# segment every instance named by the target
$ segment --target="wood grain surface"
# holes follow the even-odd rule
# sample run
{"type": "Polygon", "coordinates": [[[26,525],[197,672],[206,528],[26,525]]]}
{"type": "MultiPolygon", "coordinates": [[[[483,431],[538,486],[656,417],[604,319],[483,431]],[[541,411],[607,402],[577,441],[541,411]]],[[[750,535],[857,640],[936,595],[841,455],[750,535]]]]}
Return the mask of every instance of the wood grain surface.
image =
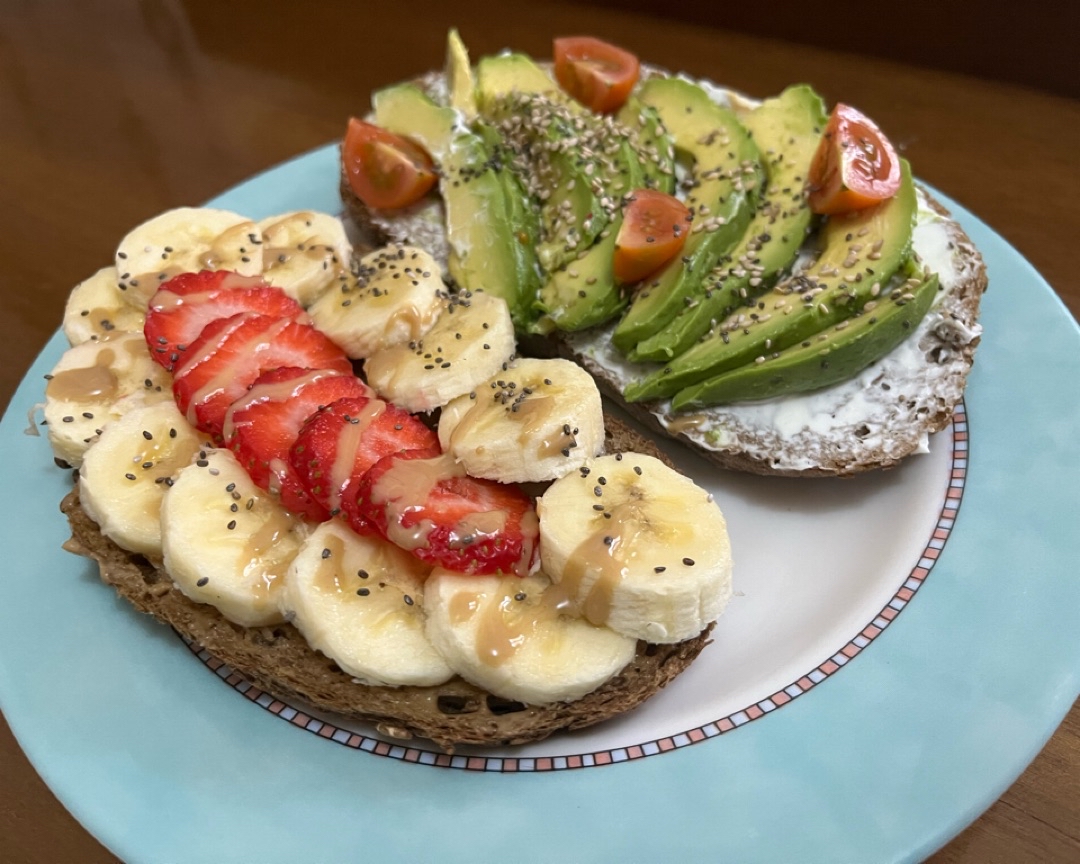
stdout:
{"type": "MultiPolygon", "coordinates": [[[[755,96],[767,96],[798,80],[810,82],[829,100],[857,104],[887,130],[923,179],[976,213],[1025,256],[1052,285],[1074,317],[1080,315],[1080,282],[1073,259],[1080,234],[1080,102],[1018,86],[608,9],[543,2],[413,1],[403,26],[400,2],[223,3],[218,0],[148,0],[138,3],[7,0],[0,15],[0,223],[4,265],[0,282],[0,311],[7,326],[0,344],[0,401],[5,407],[27,368],[60,322],[66,296],[74,284],[111,260],[117,240],[132,226],[167,207],[198,203],[256,172],[341,136],[347,116],[366,110],[371,89],[440,65],[446,28],[457,25],[475,56],[511,46],[538,56],[549,55],[552,36],[592,32],[626,46],[656,64],[725,83],[755,96]]],[[[931,859],[935,862],[1063,862],[1080,860],[1080,710],[1076,706],[1036,760],[991,809],[931,859]]],[[[116,861],[57,803],[3,724],[0,728],[0,860],[12,862],[109,862],[116,861]]]]}

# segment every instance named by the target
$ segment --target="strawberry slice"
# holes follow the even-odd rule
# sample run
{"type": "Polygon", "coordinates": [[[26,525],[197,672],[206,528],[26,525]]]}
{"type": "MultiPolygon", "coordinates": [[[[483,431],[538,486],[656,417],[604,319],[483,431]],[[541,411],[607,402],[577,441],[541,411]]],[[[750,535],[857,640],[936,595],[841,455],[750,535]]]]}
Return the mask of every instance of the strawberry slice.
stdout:
{"type": "Polygon", "coordinates": [[[151,357],[170,372],[179,364],[185,352],[210,322],[245,311],[282,318],[289,318],[306,323],[308,319],[301,306],[278,289],[267,284],[260,277],[246,277],[230,271],[207,271],[181,274],[162,284],[150,300],[144,330],[151,357]]]}
{"type": "Polygon", "coordinates": [[[290,320],[246,312],[210,322],[191,345],[176,368],[173,390],[178,406],[195,426],[221,441],[224,419],[230,405],[241,396],[264,371],[285,366],[335,370],[343,374],[352,375],[351,363],[339,347],[312,326],[290,320]]]}
{"type": "Polygon", "coordinates": [[[224,424],[224,438],[257,486],[278,494],[285,508],[317,521],[325,521],[330,515],[327,509],[310,495],[289,461],[289,452],[306,420],[322,407],[345,397],[365,398],[373,393],[358,377],[332,369],[306,369],[295,367],[283,367],[260,374],[246,393],[229,408],[224,424]]]}
{"type": "Polygon", "coordinates": [[[407,451],[381,458],[358,483],[356,504],[358,513],[384,537],[425,562],[468,574],[514,573],[522,576],[529,572],[538,549],[539,525],[532,499],[518,487],[469,477],[450,454],[442,455],[431,449],[407,451]]]}
{"type": "Polygon", "coordinates": [[[343,512],[354,529],[361,533],[375,533],[357,510],[355,499],[356,484],[379,459],[404,450],[439,449],[437,434],[417,418],[403,409],[374,398],[342,398],[322,408],[307,420],[290,452],[290,464],[314,499],[333,514],[343,512]]]}

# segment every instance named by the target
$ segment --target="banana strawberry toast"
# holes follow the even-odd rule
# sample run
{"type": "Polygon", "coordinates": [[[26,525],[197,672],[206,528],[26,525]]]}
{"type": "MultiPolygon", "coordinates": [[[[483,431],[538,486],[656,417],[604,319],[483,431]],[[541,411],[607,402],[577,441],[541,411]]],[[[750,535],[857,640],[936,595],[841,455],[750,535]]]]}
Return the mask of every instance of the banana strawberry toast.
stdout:
{"type": "Polygon", "coordinates": [[[395,244],[355,259],[338,221],[321,213],[287,213],[258,224],[224,211],[181,207],[142,224],[121,241],[115,262],[74,289],[64,322],[72,346],[48,376],[45,416],[56,459],[77,469],[77,487],[62,505],[73,530],[69,549],[97,560],[103,579],[134,604],[197,642],[270,693],[379,725],[389,735],[428,737],[441,745],[522,743],[619,715],[655,693],[697,657],[731,593],[731,561],[724,519],[709,495],[675,470],[649,441],[605,416],[593,378],[569,360],[519,358],[509,306],[493,294],[448,289],[438,263],[422,250],[395,244]]]}
{"type": "Polygon", "coordinates": [[[726,468],[791,476],[847,475],[896,464],[910,454],[926,452],[930,435],[947,425],[962,395],[981,332],[977,317],[987,275],[978,252],[957,223],[915,179],[886,136],[867,116],[841,102],[828,114],[819,95],[803,84],[759,103],[727,90],[649,67],[621,48],[587,37],[556,39],[551,64],[510,52],[471,61],[458,35],[450,32],[445,69],[375,92],[369,117],[351,120],[342,148],[341,195],[351,219],[370,238],[420,243],[445,264],[457,285],[506,297],[526,351],[571,356],[592,374],[606,393],[640,419],[726,468]]]}

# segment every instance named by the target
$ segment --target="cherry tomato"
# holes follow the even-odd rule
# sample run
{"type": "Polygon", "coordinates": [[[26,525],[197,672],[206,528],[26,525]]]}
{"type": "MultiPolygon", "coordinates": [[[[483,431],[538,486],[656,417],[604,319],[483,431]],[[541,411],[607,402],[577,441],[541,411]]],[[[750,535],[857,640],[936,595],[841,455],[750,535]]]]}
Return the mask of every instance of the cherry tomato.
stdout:
{"type": "Polygon", "coordinates": [[[350,186],[355,194],[369,207],[383,209],[397,209],[416,202],[432,188],[437,179],[431,157],[416,143],[369,123],[353,118],[349,122],[343,149],[343,161],[350,186]]]}
{"type": "Polygon", "coordinates": [[[900,161],[891,143],[872,121],[856,109],[839,102],[834,108],[822,139],[812,161],[809,176],[809,204],[814,213],[833,214],[868,208],[890,198],[897,192],[901,182],[900,161]]]}
{"type": "Polygon", "coordinates": [[[680,253],[692,226],[691,214],[685,205],[676,198],[655,190],[643,189],[633,192],[616,239],[613,268],[616,279],[623,284],[635,283],[646,278],[680,253]]]}
{"type": "Polygon", "coordinates": [[[560,86],[576,100],[595,112],[604,114],[614,112],[624,104],[639,76],[640,66],[637,56],[595,37],[560,37],[554,40],[555,76],[560,86]]]}

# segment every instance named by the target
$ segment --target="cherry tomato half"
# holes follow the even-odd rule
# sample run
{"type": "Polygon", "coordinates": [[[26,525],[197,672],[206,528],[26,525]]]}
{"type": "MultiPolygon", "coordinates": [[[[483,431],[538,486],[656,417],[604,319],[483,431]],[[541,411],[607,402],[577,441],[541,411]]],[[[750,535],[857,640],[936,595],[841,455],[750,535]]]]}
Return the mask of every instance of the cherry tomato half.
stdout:
{"type": "Polygon", "coordinates": [[[351,118],[343,146],[343,160],[348,181],[354,193],[369,207],[381,209],[397,209],[416,202],[432,188],[437,179],[432,160],[425,150],[415,143],[372,124],[351,118]]]}
{"type": "Polygon", "coordinates": [[[809,176],[809,204],[814,213],[833,214],[868,208],[890,198],[898,191],[901,181],[900,162],[891,143],[872,121],[856,109],[839,102],[833,110],[824,134],[812,161],[809,176]]]}
{"type": "Polygon", "coordinates": [[[681,252],[692,226],[691,214],[685,205],[676,198],[656,190],[642,189],[633,192],[617,236],[614,254],[613,272],[619,283],[628,284],[638,282],[655,272],[681,252]]]}
{"type": "Polygon", "coordinates": [[[639,77],[640,65],[637,57],[631,53],[594,37],[560,37],[554,40],[555,77],[562,88],[576,100],[596,113],[606,114],[618,110],[625,102],[639,77]]]}

